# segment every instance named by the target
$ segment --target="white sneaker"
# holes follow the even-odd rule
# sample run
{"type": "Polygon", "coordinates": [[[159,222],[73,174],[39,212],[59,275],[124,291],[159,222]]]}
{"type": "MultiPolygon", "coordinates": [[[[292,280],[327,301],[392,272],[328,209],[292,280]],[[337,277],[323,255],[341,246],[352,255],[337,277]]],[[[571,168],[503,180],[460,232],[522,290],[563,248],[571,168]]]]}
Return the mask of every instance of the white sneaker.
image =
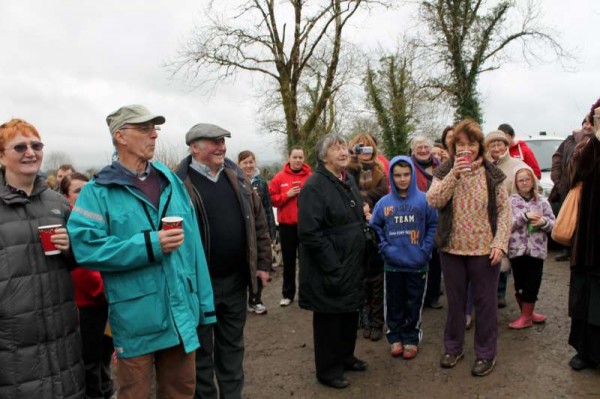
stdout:
{"type": "Polygon", "coordinates": [[[280,306],[284,307],[290,305],[292,301],[291,299],[287,298],[282,298],[280,302],[280,306]]]}
{"type": "Polygon", "coordinates": [[[249,306],[251,307],[253,312],[258,315],[265,314],[267,313],[267,309],[264,305],[259,303],[259,304],[249,306]]]}

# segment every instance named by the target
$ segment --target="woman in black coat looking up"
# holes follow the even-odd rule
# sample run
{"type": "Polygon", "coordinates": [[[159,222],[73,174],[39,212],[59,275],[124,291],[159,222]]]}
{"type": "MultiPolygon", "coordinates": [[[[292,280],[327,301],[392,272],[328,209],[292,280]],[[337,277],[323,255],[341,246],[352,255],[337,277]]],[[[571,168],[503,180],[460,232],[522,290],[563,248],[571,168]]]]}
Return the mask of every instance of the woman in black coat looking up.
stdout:
{"type": "Polygon", "coordinates": [[[313,319],[314,348],[317,380],[325,385],[340,389],[348,386],[349,382],[344,376],[344,370],[365,371],[368,365],[354,356],[359,309],[365,293],[362,288],[364,272],[365,226],[362,202],[354,179],[345,172],[350,159],[346,141],[341,135],[329,134],[320,139],[316,147],[318,163],[316,171],[306,182],[300,194],[298,204],[299,211],[298,226],[300,245],[300,307],[314,312],[313,319]]]}

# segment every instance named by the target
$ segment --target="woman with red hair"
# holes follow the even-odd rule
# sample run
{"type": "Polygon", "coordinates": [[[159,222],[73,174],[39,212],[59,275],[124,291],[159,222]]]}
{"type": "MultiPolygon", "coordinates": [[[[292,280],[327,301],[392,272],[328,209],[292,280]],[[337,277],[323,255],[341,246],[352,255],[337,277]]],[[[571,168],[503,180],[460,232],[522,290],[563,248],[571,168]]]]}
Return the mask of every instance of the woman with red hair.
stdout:
{"type": "Polygon", "coordinates": [[[0,324],[2,332],[0,339],[0,364],[3,370],[0,385],[0,396],[10,398],[30,398],[80,399],[84,392],[84,370],[81,354],[81,339],[79,333],[77,311],[69,268],[74,266],[70,252],[69,238],[65,226],[69,212],[69,206],[64,197],[48,188],[44,179],[39,174],[43,158],[44,145],[38,132],[30,123],[20,119],[14,119],[0,126],[0,255],[0,324]],[[46,255],[38,233],[38,227],[48,225],[58,225],[51,240],[57,251],[46,255]]]}

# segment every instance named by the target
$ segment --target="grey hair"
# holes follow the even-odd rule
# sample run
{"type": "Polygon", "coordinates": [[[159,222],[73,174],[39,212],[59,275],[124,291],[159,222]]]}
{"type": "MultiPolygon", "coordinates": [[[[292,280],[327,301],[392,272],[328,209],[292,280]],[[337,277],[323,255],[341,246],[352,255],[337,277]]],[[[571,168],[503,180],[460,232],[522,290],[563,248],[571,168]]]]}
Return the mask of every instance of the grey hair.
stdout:
{"type": "Polygon", "coordinates": [[[432,147],[433,143],[431,139],[427,137],[422,135],[418,135],[418,136],[413,137],[411,141],[411,150],[415,150],[418,145],[418,144],[425,143],[430,147],[432,147]]]}
{"type": "Polygon", "coordinates": [[[330,133],[320,138],[317,143],[315,149],[316,155],[318,160],[322,162],[326,159],[328,149],[334,145],[341,144],[347,147],[347,141],[343,136],[334,133],[330,133]]]}

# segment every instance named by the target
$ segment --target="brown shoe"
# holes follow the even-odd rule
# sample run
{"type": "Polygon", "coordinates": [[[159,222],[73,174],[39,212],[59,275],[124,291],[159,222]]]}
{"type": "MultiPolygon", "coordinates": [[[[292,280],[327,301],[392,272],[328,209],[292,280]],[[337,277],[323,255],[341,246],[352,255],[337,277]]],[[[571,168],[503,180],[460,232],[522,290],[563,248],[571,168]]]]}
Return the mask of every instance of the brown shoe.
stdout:
{"type": "Polygon", "coordinates": [[[368,339],[372,338],[371,337],[371,329],[367,327],[363,329],[363,338],[368,339]]]}
{"type": "Polygon", "coordinates": [[[381,340],[383,336],[383,332],[381,328],[372,328],[370,332],[370,337],[371,341],[377,341],[381,340]]]}

